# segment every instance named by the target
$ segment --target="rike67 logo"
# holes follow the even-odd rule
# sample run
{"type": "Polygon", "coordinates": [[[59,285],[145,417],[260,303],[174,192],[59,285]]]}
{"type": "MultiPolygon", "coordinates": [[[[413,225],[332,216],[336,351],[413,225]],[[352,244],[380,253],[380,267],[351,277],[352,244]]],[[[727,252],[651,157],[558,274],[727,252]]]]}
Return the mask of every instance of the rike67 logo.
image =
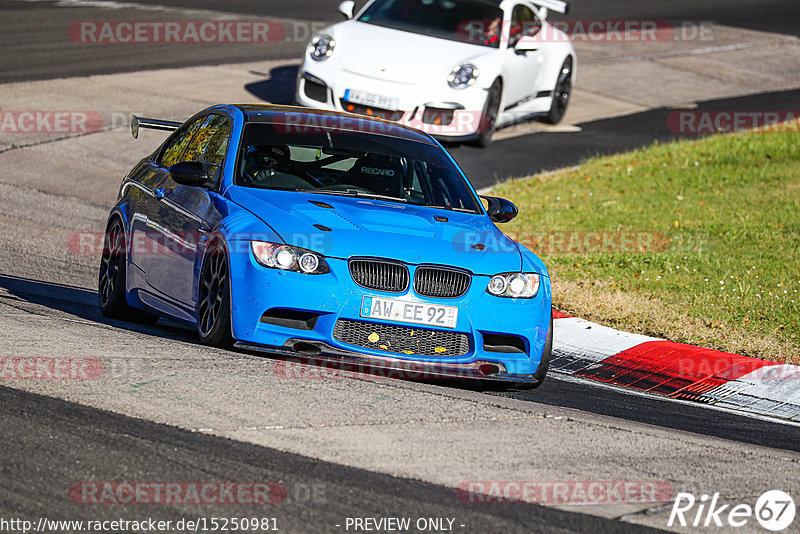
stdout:
{"type": "Polygon", "coordinates": [[[715,527],[738,528],[747,525],[754,517],[763,528],[775,532],[784,530],[793,523],[796,512],[795,503],[791,496],[781,490],[771,490],[762,494],[756,502],[755,507],[745,504],[719,504],[719,493],[715,493],[711,496],[703,494],[698,500],[691,493],[677,493],[669,518],[667,526],[715,527]]]}

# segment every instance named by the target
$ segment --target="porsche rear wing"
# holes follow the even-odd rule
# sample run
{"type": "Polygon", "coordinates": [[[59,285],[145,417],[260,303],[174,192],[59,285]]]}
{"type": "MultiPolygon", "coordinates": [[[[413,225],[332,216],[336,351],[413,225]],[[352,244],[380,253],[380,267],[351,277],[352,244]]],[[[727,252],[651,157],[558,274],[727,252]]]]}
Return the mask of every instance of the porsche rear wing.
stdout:
{"type": "Polygon", "coordinates": [[[140,128],[144,128],[168,131],[172,131],[176,130],[181,126],[181,122],[163,120],[138,117],[135,115],[131,115],[131,131],[133,138],[138,139],[140,128]]]}
{"type": "Polygon", "coordinates": [[[540,16],[545,19],[547,12],[547,10],[562,14],[566,14],[569,9],[569,5],[567,2],[560,0],[531,0],[532,3],[541,8],[540,11],[540,16]]]}

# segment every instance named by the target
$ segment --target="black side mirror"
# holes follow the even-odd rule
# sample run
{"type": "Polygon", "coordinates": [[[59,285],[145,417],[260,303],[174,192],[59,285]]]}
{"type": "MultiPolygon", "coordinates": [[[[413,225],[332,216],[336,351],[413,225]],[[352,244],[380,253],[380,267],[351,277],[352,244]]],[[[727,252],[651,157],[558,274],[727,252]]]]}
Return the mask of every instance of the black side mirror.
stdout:
{"type": "Polygon", "coordinates": [[[205,164],[201,162],[179,162],[169,168],[170,177],[178,184],[197,187],[204,187],[209,185],[213,182],[208,173],[209,168],[216,169],[217,165],[205,164]]]}
{"type": "Polygon", "coordinates": [[[514,219],[518,214],[518,208],[511,202],[503,198],[486,196],[482,196],[488,203],[487,214],[493,222],[500,223],[507,223],[514,219]]]}
{"type": "Polygon", "coordinates": [[[514,46],[514,50],[515,54],[525,56],[530,52],[534,52],[538,51],[538,46],[536,43],[520,39],[514,46]]]}
{"type": "Polygon", "coordinates": [[[534,52],[538,51],[538,44],[535,42],[527,41],[525,40],[531,38],[539,33],[542,27],[541,24],[527,22],[522,23],[523,29],[522,33],[518,36],[516,41],[513,46],[514,51],[516,55],[526,56],[528,52],[534,52]]]}
{"type": "Polygon", "coordinates": [[[539,49],[537,48],[527,48],[531,45],[524,45],[522,46],[513,48],[516,55],[525,56],[530,52],[535,52],[539,49]]]}

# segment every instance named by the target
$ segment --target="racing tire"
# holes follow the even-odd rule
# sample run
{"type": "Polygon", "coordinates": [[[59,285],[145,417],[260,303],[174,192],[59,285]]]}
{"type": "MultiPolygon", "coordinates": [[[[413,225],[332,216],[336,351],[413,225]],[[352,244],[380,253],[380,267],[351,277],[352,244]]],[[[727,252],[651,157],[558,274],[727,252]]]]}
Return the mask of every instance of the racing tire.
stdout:
{"type": "Polygon", "coordinates": [[[232,343],[231,323],[230,282],[228,260],[225,248],[216,240],[210,247],[205,259],[199,282],[196,314],[197,318],[197,328],[200,342],[205,345],[221,348],[229,348],[232,343]]]}
{"type": "Polygon", "coordinates": [[[569,101],[571,95],[573,66],[573,60],[571,56],[568,56],[563,63],[558,76],[554,90],[550,109],[547,114],[543,116],[542,121],[551,124],[556,124],[562,120],[566,112],[569,101]]]}
{"type": "Polygon", "coordinates": [[[496,129],[497,119],[499,114],[502,97],[502,81],[498,79],[493,82],[488,92],[486,101],[482,115],[480,119],[479,131],[478,135],[471,144],[481,147],[487,147],[491,143],[492,137],[496,129]]]}
{"type": "Polygon", "coordinates": [[[122,220],[115,216],[108,225],[105,235],[98,280],[98,300],[101,313],[106,317],[146,324],[153,324],[158,320],[158,316],[149,313],[129,306],[126,299],[126,270],[127,266],[126,245],[126,237],[122,220]]]}

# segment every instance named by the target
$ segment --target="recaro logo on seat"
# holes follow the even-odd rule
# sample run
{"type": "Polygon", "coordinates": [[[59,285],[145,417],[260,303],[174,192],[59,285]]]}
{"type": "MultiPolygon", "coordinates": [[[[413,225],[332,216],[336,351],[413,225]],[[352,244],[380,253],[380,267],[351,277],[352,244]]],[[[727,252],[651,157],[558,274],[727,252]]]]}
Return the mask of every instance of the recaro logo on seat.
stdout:
{"type": "Polygon", "coordinates": [[[369,167],[362,167],[361,170],[362,173],[375,175],[394,176],[396,171],[389,169],[384,169],[369,167]]]}

